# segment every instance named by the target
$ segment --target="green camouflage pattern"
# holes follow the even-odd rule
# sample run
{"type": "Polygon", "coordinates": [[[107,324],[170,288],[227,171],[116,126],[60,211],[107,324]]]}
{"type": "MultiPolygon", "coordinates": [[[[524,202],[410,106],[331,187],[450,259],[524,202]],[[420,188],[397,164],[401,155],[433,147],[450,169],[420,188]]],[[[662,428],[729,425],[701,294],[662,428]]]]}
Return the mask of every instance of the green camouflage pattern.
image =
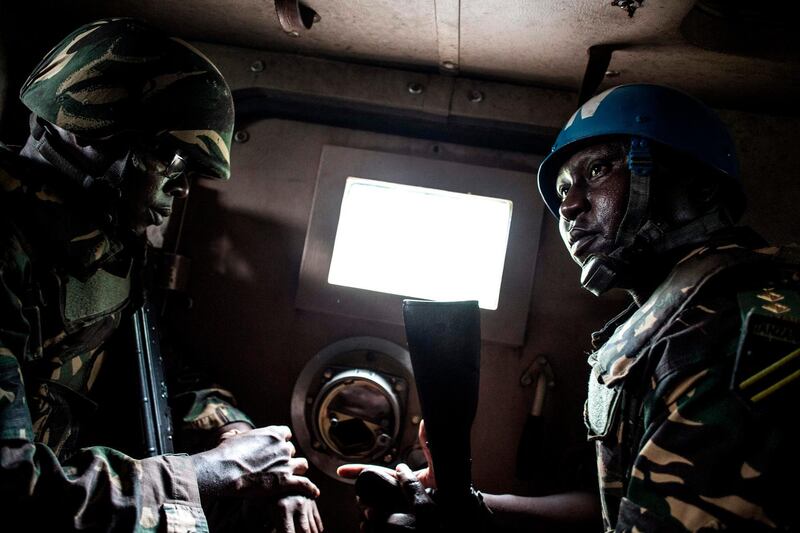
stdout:
{"type": "MultiPolygon", "coordinates": [[[[119,326],[129,298],[114,306],[101,305],[102,313],[88,311],[71,318],[66,316],[63,286],[71,279],[84,281],[86,287],[104,287],[88,282],[101,271],[110,276],[129,276],[132,261],[123,244],[97,227],[79,203],[35,177],[21,159],[0,146],[0,345],[0,494],[4,502],[3,531],[25,530],[60,531],[76,529],[146,531],[208,531],[200,502],[195,475],[189,458],[178,454],[137,460],[113,449],[101,447],[78,448],[80,430],[95,413],[96,405],[89,399],[99,370],[108,356],[105,343],[119,326]],[[39,320],[35,320],[34,308],[39,310],[39,320]]],[[[232,405],[233,397],[223,389],[194,390],[181,420],[196,431],[210,431],[232,421],[252,422],[232,405]]]]}
{"type": "Polygon", "coordinates": [[[181,150],[196,171],[215,179],[228,179],[230,175],[230,150],[234,119],[233,101],[230,90],[219,70],[198,50],[180,39],[168,37],[136,19],[116,18],[97,21],[81,27],[62,40],[36,67],[21,89],[20,98],[29,109],[43,119],[79,136],[90,139],[102,139],[129,133],[146,143],[181,150]]]}
{"type": "Polygon", "coordinates": [[[770,259],[778,249],[752,251],[737,245],[701,247],[683,260],[641,308],[632,307],[609,324],[594,340],[603,345],[589,358],[592,369],[585,415],[590,440],[595,440],[604,524],[607,531],[708,531],[722,529],[757,531],[793,530],[799,526],[791,490],[800,470],[800,459],[795,451],[798,434],[793,412],[756,413],[730,391],[732,371],[741,325],[737,293],[774,282],[776,268],[770,259]]]}

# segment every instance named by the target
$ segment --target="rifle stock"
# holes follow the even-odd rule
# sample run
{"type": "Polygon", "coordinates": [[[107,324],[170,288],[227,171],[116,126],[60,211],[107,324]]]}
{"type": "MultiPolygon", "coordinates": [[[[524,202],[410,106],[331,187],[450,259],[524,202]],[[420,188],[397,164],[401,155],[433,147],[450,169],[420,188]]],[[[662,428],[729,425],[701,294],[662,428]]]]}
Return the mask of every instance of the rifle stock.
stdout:
{"type": "Polygon", "coordinates": [[[440,503],[457,505],[471,495],[471,455],[470,432],[477,408],[480,364],[480,315],[477,301],[453,302],[437,302],[413,300],[404,300],[403,309],[408,346],[423,415],[437,482],[437,499],[440,503]]]}

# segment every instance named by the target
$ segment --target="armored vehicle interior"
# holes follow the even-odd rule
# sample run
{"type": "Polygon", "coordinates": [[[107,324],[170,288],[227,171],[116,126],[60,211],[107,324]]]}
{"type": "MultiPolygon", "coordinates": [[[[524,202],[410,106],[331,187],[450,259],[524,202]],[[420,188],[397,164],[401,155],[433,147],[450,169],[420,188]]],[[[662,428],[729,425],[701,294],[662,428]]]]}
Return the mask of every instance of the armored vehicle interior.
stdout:
{"type": "Polygon", "coordinates": [[[570,465],[587,452],[583,414],[591,333],[628,304],[622,292],[596,298],[580,287],[578,267],[571,260],[536,189],[536,171],[560,129],[581,102],[611,86],[641,82],[668,85],[687,92],[715,108],[735,136],[748,206],[744,221],[774,243],[789,243],[800,237],[798,155],[800,56],[795,3],[732,0],[247,0],[25,0],[0,0],[0,140],[22,145],[28,132],[28,112],[16,98],[20,87],[41,56],[78,25],[104,17],[137,17],[196,46],[218,66],[232,89],[237,112],[230,182],[197,181],[166,224],[148,235],[174,262],[168,316],[162,325],[172,347],[237,396],[238,405],[259,425],[290,425],[299,454],[310,459],[310,478],[321,488],[319,507],[327,530],[345,533],[359,530],[352,482],[336,477],[336,466],[351,462],[424,464],[416,433],[422,415],[409,361],[401,307],[403,298],[460,299],[458,282],[472,283],[474,272],[486,273],[486,287],[467,291],[481,301],[480,390],[471,439],[474,485],[492,493],[542,494],[571,488],[570,465]],[[397,211],[381,195],[404,194],[411,203],[397,211]],[[533,441],[528,433],[533,404],[538,421],[533,441]],[[453,281],[454,293],[440,288],[441,280],[453,281]],[[358,187],[369,200],[359,204],[358,187]],[[502,199],[499,216],[492,201],[502,199]]]}

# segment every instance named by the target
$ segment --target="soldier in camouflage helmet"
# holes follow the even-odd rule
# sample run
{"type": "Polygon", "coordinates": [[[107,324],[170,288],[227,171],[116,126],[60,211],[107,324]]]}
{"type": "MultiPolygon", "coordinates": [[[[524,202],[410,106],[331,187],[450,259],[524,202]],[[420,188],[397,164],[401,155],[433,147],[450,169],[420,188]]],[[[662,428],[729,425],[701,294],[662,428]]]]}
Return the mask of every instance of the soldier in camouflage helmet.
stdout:
{"type": "Polygon", "coordinates": [[[288,428],[277,426],[256,429],[223,389],[205,389],[184,395],[183,429],[212,435],[213,448],[191,455],[164,455],[137,460],[118,451],[82,442],[80,430],[93,412],[92,389],[106,353],[106,342],[130,310],[146,227],[161,224],[171,212],[173,199],[186,196],[193,174],[226,181],[230,173],[230,147],[234,116],[230,90],[217,68],[195,48],[133,19],[107,19],[83,26],[64,39],[37,66],[21,90],[21,100],[31,111],[31,134],[19,154],[0,144],[0,427],[0,494],[4,503],[3,530],[48,530],[207,531],[203,506],[216,497],[257,498],[276,508],[278,530],[320,531],[322,527],[313,498],[319,489],[304,476],[308,463],[295,457],[288,428]]]}
{"type": "MultiPolygon", "coordinates": [[[[546,205],[558,220],[562,239],[582,271],[581,284],[597,296],[613,288],[628,290],[634,302],[594,336],[585,423],[596,450],[602,518],[606,531],[797,531],[800,525],[791,488],[800,473],[800,457],[796,452],[798,433],[794,409],[800,399],[800,253],[797,246],[770,247],[752,230],[734,225],[744,210],[734,145],[725,126],[708,107],[688,95],[666,87],[642,84],[616,87],[595,96],[578,109],[565,126],[539,170],[539,187],[546,205]]],[[[594,507],[585,494],[574,493],[535,498],[483,495],[495,523],[567,525],[592,514],[594,507]]],[[[424,531],[433,513],[423,487],[435,484],[427,470],[416,475],[400,467],[397,474],[410,504],[401,511],[404,522],[424,531]]],[[[401,521],[396,513],[377,529],[393,530],[401,521]]],[[[340,473],[352,478],[364,469],[360,466],[344,466],[340,473]]],[[[372,508],[370,514],[384,521],[390,513],[372,508]]],[[[449,520],[434,520],[435,529],[449,520]]]]}

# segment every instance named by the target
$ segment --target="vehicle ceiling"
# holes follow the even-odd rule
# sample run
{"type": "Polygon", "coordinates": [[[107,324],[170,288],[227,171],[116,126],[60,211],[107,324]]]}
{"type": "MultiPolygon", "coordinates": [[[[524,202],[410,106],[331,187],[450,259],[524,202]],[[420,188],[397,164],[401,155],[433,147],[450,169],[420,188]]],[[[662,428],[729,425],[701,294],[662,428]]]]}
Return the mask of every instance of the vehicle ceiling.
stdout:
{"type": "Polygon", "coordinates": [[[600,87],[644,81],[671,85],[688,91],[716,106],[795,114],[794,98],[800,91],[800,47],[795,29],[796,19],[787,11],[794,1],[757,2],[732,0],[302,0],[319,15],[319,20],[295,38],[280,29],[274,0],[75,0],[68,2],[26,0],[28,15],[22,26],[37,24],[33,20],[46,12],[50,27],[83,22],[104,16],[130,15],[145,18],[158,26],[187,39],[415,69],[448,71],[442,64],[451,62],[460,76],[508,81],[578,92],[586,70],[589,46],[611,45],[615,50],[600,87]],[[614,3],[630,3],[632,16],[614,3]]]}

